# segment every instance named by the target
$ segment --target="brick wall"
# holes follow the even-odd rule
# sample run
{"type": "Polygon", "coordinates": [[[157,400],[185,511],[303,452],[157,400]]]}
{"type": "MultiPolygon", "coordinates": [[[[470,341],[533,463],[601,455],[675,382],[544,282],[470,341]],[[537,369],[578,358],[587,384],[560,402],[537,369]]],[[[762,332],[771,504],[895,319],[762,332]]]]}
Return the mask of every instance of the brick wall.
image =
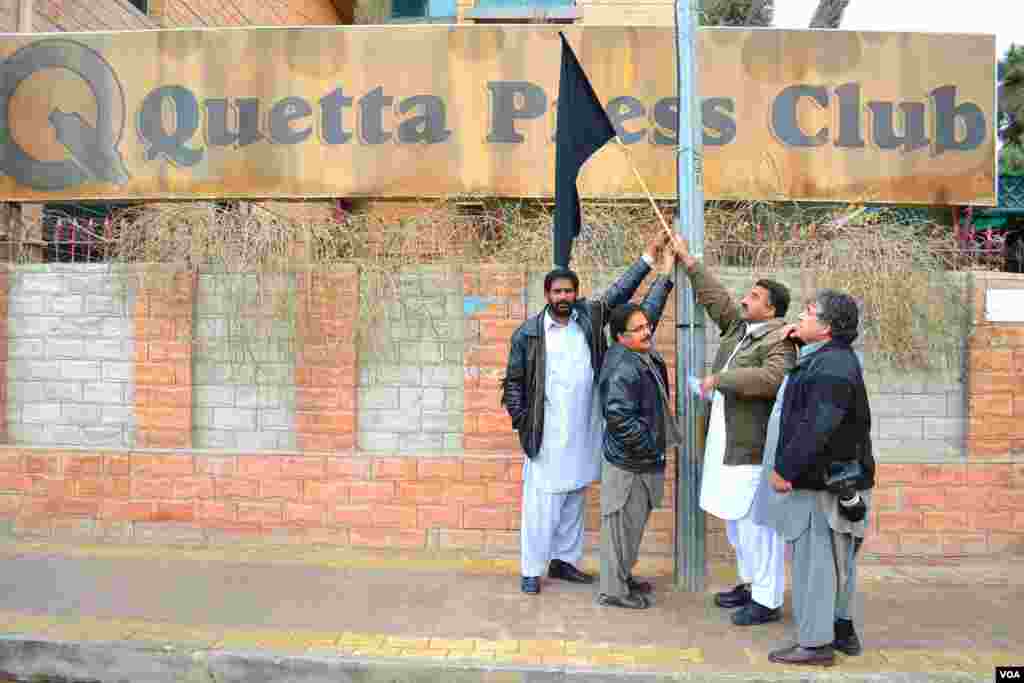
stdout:
{"type": "Polygon", "coordinates": [[[526,318],[526,272],[498,266],[467,267],[464,271],[464,314],[466,318],[466,348],[464,360],[465,409],[464,416],[464,443],[467,450],[501,450],[515,452],[520,446],[509,417],[500,403],[500,381],[503,376],[507,362],[511,335],[526,318]]]}
{"type": "Polygon", "coordinates": [[[355,443],[357,400],[357,363],[355,322],[358,318],[359,275],[357,269],[353,267],[329,273],[300,273],[297,277],[297,339],[295,405],[296,413],[295,430],[297,448],[306,451],[335,451],[354,448],[355,443]]]}
{"type": "Polygon", "coordinates": [[[1007,552],[1024,553],[1024,463],[990,463],[969,461],[963,464],[879,464],[871,531],[865,542],[865,551],[876,555],[943,556],[981,555],[1007,552]]]}
{"type": "Polygon", "coordinates": [[[137,428],[136,445],[143,448],[188,448],[192,446],[192,367],[193,305],[195,280],[192,272],[154,272],[139,279],[134,308],[135,354],[134,377],[135,384],[134,401],[137,428]]]}
{"type": "MultiPolygon", "coordinates": [[[[449,391],[462,400],[462,449],[451,453],[396,446],[378,453],[356,448],[360,412],[372,408],[357,396],[355,329],[359,277],[356,270],[298,275],[294,437],[298,450],[190,452],[194,427],[191,335],[196,279],[179,273],[172,282],[144,279],[134,298],[136,450],[98,452],[10,446],[0,460],[0,511],[16,534],[70,534],[133,540],[323,542],[346,545],[465,549],[514,553],[518,547],[522,459],[516,437],[498,399],[512,330],[542,305],[541,273],[494,266],[479,266],[462,271],[460,287],[428,285],[416,278],[417,293],[444,291],[446,312],[452,318],[447,289],[462,289],[459,315],[465,333],[459,385],[447,387],[429,401],[437,386],[396,386],[398,410],[423,433],[427,417],[449,391]],[[154,446],[173,449],[168,453],[145,450],[154,446]],[[403,404],[403,388],[416,392],[403,404]]],[[[926,438],[879,451],[878,485],[867,552],[886,557],[898,555],[956,556],[1024,551],[1024,465],[1018,416],[1021,394],[1021,325],[994,324],[980,318],[970,340],[970,421],[966,436],[970,448],[928,447],[926,438]]],[[[871,395],[874,409],[892,400],[905,412],[907,397],[942,396],[946,411],[959,395],[947,378],[882,377],[871,395]]],[[[671,555],[674,493],[670,482],[666,508],[655,512],[643,545],[645,554],[671,555]]],[[[711,558],[730,554],[721,523],[709,517],[707,547],[711,558]]],[[[588,549],[597,547],[599,486],[587,496],[588,549]]],[[[656,338],[660,351],[672,361],[674,317],[671,305],[656,338]]],[[[616,273],[584,273],[584,292],[599,291],[616,273]]],[[[979,288],[1024,286],[1024,278],[981,279],[979,288]]],[[[749,285],[751,273],[725,272],[726,278],[737,291],[749,285]]],[[[410,364],[422,384],[427,367],[418,355],[410,364]]],[[[16,332],[20,314],[12,295],[8,319],[16,332]]],[[[933,417],[902,413],[900,419],[916,419],[924,431],[933,417]]],[[[715,339],[709,338],[708,360],[713,356],[715,339]]]]}
{"type": "Polygon", "coordinates": [[[326,25],[351,23],[355,3],[329,0],[238,0],[228,3],[205,0],[154,0],[152,14],[158,17],[163,27],[234,26],[259,25],[326,25]]]}
{"type": "MultiPolygon", "coordinates": [[[[33,0],[34,8],[32,32],[132,30],[155,28],[159,25],[152,18],[145,15],[125,0],[33,0]]],[[[19,2],[7,3],[16,7],[19,2]]],[[[17,30],[13,24],[9,30],[17,30]]]]}

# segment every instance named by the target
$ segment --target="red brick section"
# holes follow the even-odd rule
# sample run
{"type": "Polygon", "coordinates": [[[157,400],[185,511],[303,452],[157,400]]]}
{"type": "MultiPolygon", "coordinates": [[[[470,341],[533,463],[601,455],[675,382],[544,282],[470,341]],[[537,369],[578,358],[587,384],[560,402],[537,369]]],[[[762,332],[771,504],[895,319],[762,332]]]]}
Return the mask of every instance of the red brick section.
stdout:
{"type": "Polygon", "coordinates": [[[195,276],[191,271],[171,274],[159,273],[145,275],[139,282],[134,315],[135,341],[135,410],[137,426],[137,446],[141,448],[187,448],[191,446],[192,412],[192,348],[191,341],[195,276]]]}
{"type": "Polygon", "coordinates": [[[976,279],[974,318],[975,328],[969,340],[968,381],[969,417],[967,439],[968,456],[971,461],[1020,460],[1024,453],[1024,323],[992,323],[986,319],[984,309],[987,289],[1024,289],[1024,276],[1011,274],[980,273],[975,275],[976,279]]]}
{"type": "MultiPolygon", "coordinates": [[[[69,0],[62,0],[58,2],[35,1],[32,23],[32,30],[36,32],[125,30],[156,28],[157,23],[125,1],[69,0]]],[[[15,9],[18,3],[6,3],[15,9]]],[[[16,31],[16,26],[12,24],[9,30],[16,31]]]]}
{"type": "Polygon", "coordinates": [[[270,3],[257,0],[234,0],[227,2],[204,0],[151,0],[151,13],[161,18],[164,27],[211,26],[282,25],[327,25],[352,22],[354,2],[333,2],[329,0],[296,0],[270,3]]]}
{"type": "Polygon", "coordinates": [[[871,521],[871,531],[865,543],[865,552],[882,556],[911,555],[938,556],[958,556],[1024,552],[1024,463],[981,463],[969,462],[964,464],[879,464],[871,521]]]}
{"type": "MultiPolygon", "coordinates": [[[[0,449],[0,519],[12,520],[15,533],[21,537],[67,534],[97,538],[177,540],[183,535],[212,543],[239,538],[262,543],[322,543],[355,547],[460,549],[488,553],[517,551],[521,493],[521,455],[507,453],[459,458],[289,454],[233,455],[162,452],[115,453],[4,447],[0,449]]],[[[865,552],[872,557],[925,556],[937,558],[1024,552],[1024,463],[970,463],[950,465],[911,464],[879,465],[875,502],[865,552]]],[[[647,554],[667,556],[672,553],[672,512],[668,508],[653,513],[641,550],[647,554]]],[[[709,520],[708,553],[711,558],[729,557],[730,552],[718,521],[709,520]]],[[[587,550],[597,550],[597,508],[588,506],[587,550]]]]}
{"type": "Polygon", "coordinates": [[[299,349],[296,358],[296,404],[295,427],[299,450],[306,451],[334,451],[354,448],[356,440],[357,384],[358,380],[355,322],[359,316],[359,272],[353,267],[326,273],[308,272],[298,274],[298,327],[299,349]]]}
{"type": "Polygon", "coordinates": [[[464,269],[464,294],[469,302],[479,304],[467,319],[466,346],[464,357],[465,378],[464,447],[466,451],[502,452],[510,455],[519,452],[520,446],[509,417],[500,402],[500,382],[505,372],[512,334],[526,318],[526,271],[500,266],[482,266],[464,269]]]}

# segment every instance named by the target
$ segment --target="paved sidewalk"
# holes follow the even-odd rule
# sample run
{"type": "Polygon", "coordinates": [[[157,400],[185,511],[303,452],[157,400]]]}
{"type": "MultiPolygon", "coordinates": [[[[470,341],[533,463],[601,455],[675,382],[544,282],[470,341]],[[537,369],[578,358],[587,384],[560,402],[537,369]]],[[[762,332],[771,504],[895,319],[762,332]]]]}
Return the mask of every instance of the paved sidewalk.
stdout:
{"type": "MultiPolygon", "coordinates": [[[[787,607],[783,623],[743,629],[730,625],[729,612],[713,607],[710,593],[733,585],[730,567],[713,566],[707,594],[695,595],[672,590],[664,562],[640,568],[654,574],[656,606],[644,612],[597,607],[593,588],[547,580],[539,597],[519,593],[516,561],[293,548],[182,549],[153,546],[90,546],[8,542],[0,545],[0,616],[7,643],[0,648],[0,670],[10,670],[26,643],[79,643],[98,652],[104,647],[197,656],[238,652],[379,660],[419,664],[559,672],[584,671],[687,675],[710,681],[729,674],[742,678],[809,675],[809,670],[768,663],[767,652],[787,641],[793,621],[787,607]]],[[[864,656],[842,658],[827,676],[918,674],[921,681],[943,674],[957,680],[992,680],[994,666],[1024,663],[1024,558],[989,564],[862,566],[864,656]]]]}

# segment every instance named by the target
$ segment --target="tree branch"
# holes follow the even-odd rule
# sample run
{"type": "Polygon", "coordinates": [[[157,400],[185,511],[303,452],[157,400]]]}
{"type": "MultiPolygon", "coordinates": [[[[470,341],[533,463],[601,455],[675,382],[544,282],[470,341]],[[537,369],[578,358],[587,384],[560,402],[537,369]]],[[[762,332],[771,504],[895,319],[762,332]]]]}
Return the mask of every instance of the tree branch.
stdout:
{"type": "Polygon", "coordinates": [[[839,28],[842,18],[843,13],[849,4],[850,0],[820,0],[809,25],[810,28],[839,28]]]}

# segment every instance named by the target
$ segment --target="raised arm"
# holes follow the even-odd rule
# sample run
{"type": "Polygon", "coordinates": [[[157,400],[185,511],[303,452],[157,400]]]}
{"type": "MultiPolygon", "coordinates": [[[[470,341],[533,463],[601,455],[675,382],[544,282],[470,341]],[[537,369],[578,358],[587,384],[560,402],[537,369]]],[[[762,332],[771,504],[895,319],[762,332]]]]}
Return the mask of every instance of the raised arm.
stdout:
{"type": "Polygon", "coordinates": [[[707,314],[716,324],[719,328],[720,332],[724,333],[741,319],[741,310],[729,292],[714,275],[699,261],[690,254],[688,244],[685,239],[679,238],[677,242],[679,246],[679,257],[685,268],[695,292],[697,302],[705,307],[707,314]]]}
{"type": "Polygon", "coordinates": [[[593,304],[602,305],[609,309],[629,301],[648,274],[654,264],[654,260],[668,242],[668,235],[661,231],[649,241],[641,258],[628,269],[606,290],[593,298],[593,304]]]}
{"type": "Polygon", "coordinates": [[[652,284],[640,306],[643,310],[651,326],[652,333],[656,330],[669,296],[673,288],[673,284],[670,278],[676,259],[677,251],[667,248],[663,250],[657,278],[652,284]]]}

